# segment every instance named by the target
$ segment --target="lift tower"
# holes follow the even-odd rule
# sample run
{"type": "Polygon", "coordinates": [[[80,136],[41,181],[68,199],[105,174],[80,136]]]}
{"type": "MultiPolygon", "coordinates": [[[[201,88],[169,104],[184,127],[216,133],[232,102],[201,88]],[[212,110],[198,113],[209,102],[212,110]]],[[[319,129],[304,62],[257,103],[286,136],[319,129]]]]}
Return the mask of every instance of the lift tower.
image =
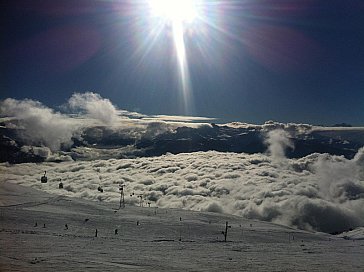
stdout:
{"type": "Polygon", "coordinates": [[[119,210],[121,208],[125,208],[125,204],[124,193],[124,189],[125,185],[123,184],[119,184],[120,198],[119,210]]]}

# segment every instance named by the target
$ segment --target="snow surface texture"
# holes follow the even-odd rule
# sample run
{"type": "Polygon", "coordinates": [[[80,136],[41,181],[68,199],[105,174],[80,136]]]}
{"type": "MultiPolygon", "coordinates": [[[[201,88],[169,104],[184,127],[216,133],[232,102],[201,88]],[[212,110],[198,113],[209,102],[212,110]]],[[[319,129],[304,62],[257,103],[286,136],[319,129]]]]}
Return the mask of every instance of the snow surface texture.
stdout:
{"type": "Polygon", "coordinates": [[[46,194],[42,192],[8,183],[0,183],[0,271],[185,271],[346,271],[363,271],[364,265],[363,255],[364,241],[351,241],[322,233],[312,233],[266,222],[245,219],[236,216],[202,212],[193,212],[183,210],[128,206],[117,211],[115,203],[103,203],[46,194]],[[229,225],[227,241],[223,243],[226,220],[229,225]]]}
{"type": "Polygon", "coordinates": [[[200,152],[147,158],[129,159],[117,159],[52,163],[11,165],[7,163],[0,164],[1,181],[8,181],[39,189],[49,193],[101,201],[119,201],[119,183],[125,184],[125,200],[127,204],[139,205],[140,200],[139,196],[143,196],[145,206],[149,201],[152,206],[167,208],[179,208],[200,211],[206,211],[239,215],[247,218],[269,221],[308,230],[313,230],[331,233],[344,231],[364,225],[364,148],[360,149],[356,156],[351,161],[342,157],[323,154],[315,154],[299,159],[286,159],[279,148],[275,147],[270,150],[275,154],[244,154],[211,152],[200,152]],[[43,185],[40,181],[43,171],[47,171],[48,183],[43,185]],[[58,184],[62,180],[64,189],[58,189],[58,184]],[[97,190],[98,186],[103,187],[103,194],[97,190]]]}

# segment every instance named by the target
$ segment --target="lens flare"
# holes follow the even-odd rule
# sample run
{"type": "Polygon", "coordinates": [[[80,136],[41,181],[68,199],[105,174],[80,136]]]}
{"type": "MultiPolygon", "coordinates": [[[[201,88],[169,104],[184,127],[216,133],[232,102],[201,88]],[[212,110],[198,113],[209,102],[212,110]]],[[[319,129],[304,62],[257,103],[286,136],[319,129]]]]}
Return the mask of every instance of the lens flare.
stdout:
{"type": "Polygon", "coordinates": [[[190,23],[197,17],[197,13],[194,1],[190,0],[150,0],[151,12],[153,16],[159,17],[172,26],[174,45],[178,63],[179,75],[183,98],[183,105],[185,113],[191,113],[191,87],[188,68],[184,35],[186,23],[190,23]]]}
{"type": "Polygon", "coordinates": [[[190,0],[150,0],[151,11],[154,16],[164,17],[172,22],[179,21],[181,22],[186,21],[192,21],[197,15],[195,7],[194,1],[190,0]]]}
{"type": "Polygon", "coordinates": [[[181,85],[184,105],[184,109],[185,113],[191,113],[191,87],[188,68],[186,53],[184,38],[183,27],[182,23],[174,22],[173,25],[173,37],[176,51],[179,65],[179,69],[181,85]]]}

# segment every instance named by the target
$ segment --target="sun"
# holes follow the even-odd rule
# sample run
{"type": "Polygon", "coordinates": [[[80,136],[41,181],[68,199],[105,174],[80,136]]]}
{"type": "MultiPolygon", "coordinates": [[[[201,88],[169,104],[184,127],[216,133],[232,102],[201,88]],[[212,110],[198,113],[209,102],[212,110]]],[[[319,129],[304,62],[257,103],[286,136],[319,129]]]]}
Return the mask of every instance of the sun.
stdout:
{"type": "Polygon", "coordinates": [[[183,104],[185,112],[189,112],[191,96],[191,86],[189,76],[187,57],[184,33],[185,35],[185,28],[190,27],[197,17],[196,0],[149,0],[150,10],[152,17],[162,19],[155,25],[159,27],[162,25],[167,25],[171,26],[173,37],[175,50],[178,62],[180,85],[183,97],[183,104]]]}
{"type": "Polygon", "coordinates": [[[149,0],[150,7],[153,15],[159,17],[167,19],[172,23],[181,22],[191,22],[196,18],[197,14],[195,4],[193,0],[149,0]]]}
{"type": "Polygon", "coordinates": [[[183,107],[186,114],[190,114],[192,107],[192,85],[190,81],[188,62],[188,55],[186,51],[185,39],[186,29],[193,29],[198,23],[200,16],[201,0],[147,0],[149,6],[149,10],[152,20],[153,28],[157,31],[153,31],[154,35],[159,35],[160,32],[164,30],[171,30],[174,43],[175,55],[178,63],[179,85],[179,89],[182,95],[181,104],[183,107]]]}

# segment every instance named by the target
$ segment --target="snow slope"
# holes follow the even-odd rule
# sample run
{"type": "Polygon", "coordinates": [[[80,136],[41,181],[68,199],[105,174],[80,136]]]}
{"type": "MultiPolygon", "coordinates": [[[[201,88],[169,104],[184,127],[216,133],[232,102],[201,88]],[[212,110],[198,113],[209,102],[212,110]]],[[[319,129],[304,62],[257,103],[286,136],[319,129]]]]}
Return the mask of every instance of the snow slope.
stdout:
{"type": "Polygon", "coordinates": [[[32,189],[9,183],[0,182],[0,271],[188,271],[364,271],[364,241],[350,241],[323,233],[316,233],[297,230],[272,223],[244,219],[240,217],[213,213],[149,207],[139,207],[127,205],[124,209],[116,210],[118,203],[99,203],[81,199],[52,195],[32,189]],[[223,242],[223,232],[227,220],[229,224],[227,242],[223,242]],[[95,238],[96,228],[98,232],[95,238]]]}
{"type": "Polygon", "coordinates": [[[360,227],[355,229],[354,230],[348,231],[338,235],[338,237],[342,237],[346,239],[355,240],[364,240],[364,227],[360,227]]]}

